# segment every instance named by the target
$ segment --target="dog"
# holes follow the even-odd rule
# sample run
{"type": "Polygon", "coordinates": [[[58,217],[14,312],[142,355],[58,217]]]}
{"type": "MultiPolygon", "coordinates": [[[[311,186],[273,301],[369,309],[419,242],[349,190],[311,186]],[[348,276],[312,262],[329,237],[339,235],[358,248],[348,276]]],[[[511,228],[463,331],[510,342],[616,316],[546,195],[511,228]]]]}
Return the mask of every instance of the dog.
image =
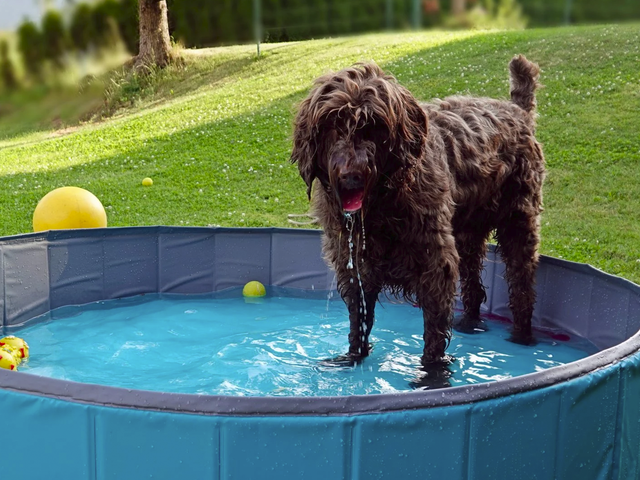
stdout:
{"type": "Polygon", "coordinates": [[[488,237],[494,232],[498,250],[505,264],[513,323],[510,340],[525,345],[534,343],[531,321],[535,300],[535,274],[538,263],[539,231],[545,163],[542,148],[536,139],[536,94],[540,69],[520,54],[510,61],[510,100],[456,96],[421,104],[413,95],[374,63],[361,64],[318,78],[295,116],[291,159],[305,182],[314,213],[323,229],[323,254],[336,273],[338,289],[348,309],[350,325],[348,352],[332,360],[339,365],[354,365],[369,355],[375,305],[381,291],[402,297],[420,307],[423,315],[423,366],[446,365],[454,360],[445,353],[451,337],[456,290],[459,280],[463,312],[455,321],[455,329],[468,332],[485,330],[479,311],[487,296],[481,278],[488,237]]]}

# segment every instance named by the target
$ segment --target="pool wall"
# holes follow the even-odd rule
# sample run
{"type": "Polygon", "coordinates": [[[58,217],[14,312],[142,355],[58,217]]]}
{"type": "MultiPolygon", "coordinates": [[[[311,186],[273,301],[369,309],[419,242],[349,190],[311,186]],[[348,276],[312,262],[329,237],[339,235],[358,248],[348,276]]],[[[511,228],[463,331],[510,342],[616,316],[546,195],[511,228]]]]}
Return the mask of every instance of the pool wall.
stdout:
{"type": "MultiPolygon", "coordinates": [[[[498,382],[400,394],[341,397],[239,397],[169,394],[83,384],[0,370],[0,425],[5,436],[0,445],[0,473],[25,479],[138,479],[142,478],[201,479],[413,479],[640,479],[640,290],[639,286],[584,265],[543,257],[538,274],[538,300],[534,321],[538,327],[557,328],[586,337],[602,351],[572,364],[498,382]]],[[[8,333],[31,318],[61,306],[148,293],[206,293],[258,280],[266,284],[310,290],[330,290],[334,278],[320,256],[320,232],[308,230],[145,227],[47,232],[0,239],[0,323],[8,333]]],[[[485,266],[488,299],[483,308],[486,313],[510,317],[502,265],[491,250],[485,266]]]]}

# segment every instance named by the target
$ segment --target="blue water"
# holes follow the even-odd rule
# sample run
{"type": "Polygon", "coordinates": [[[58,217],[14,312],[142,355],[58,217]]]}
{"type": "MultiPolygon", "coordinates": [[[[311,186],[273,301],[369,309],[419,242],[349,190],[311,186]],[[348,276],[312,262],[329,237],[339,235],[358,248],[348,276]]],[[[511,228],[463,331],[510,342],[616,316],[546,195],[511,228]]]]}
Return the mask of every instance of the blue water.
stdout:
{"type": "MultiPolygon", "coordinates": [[[[61,379],[129,388],[170,392],[251,396],[307,396],[387,393],[412,390],[410,384],[420,377],[419,365],[422,348],[422,316],[420,310],[409,305],[386,303],[377,306],[377,317],[371,339],[375,346],[371,356],[361,365],[351,369],[322,368],[318,361],[347,352],[348,317],[344,304],[338,300],[269,297],[254,303],[246,303],[238,290],[228,298],[147,295],[128,299],[99,302],[78,308],[65,307],[54,312],[54,320],[42,319],[13,333],[26,339],[30,346],[31,358],[19,367],[22,372],[61,379]]],[[[524,347],[508,342],[507,324],[490,320],[490,331],[474,335],[454,333],[448,352],[458,360],[451,366],[453,386],[500,380],[550,368],[582,358],[593,352],[581,341],[560,342],[540,333],[537,347],[524,347]]]]}

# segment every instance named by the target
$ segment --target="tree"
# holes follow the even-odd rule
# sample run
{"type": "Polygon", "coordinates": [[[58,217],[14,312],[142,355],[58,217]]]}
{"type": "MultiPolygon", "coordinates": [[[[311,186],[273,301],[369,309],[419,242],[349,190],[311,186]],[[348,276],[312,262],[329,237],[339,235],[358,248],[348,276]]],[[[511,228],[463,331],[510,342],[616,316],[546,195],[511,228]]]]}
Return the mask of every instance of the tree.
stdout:
{"type": "Polygon", "coordinates": [[[233,0],[220,0],[215,3],[216,9],[215,13],[217,20],[215,27],[216,31],[218,32],[221,43],[234,43],[236,34],[234,22],[233,9],[233,0]]]}
{"type": "Polygon", "coordinates": [[[7,90],[15,90],[18,86],[18,84],[15,72],[14,66],[9,57],[9,52],[8,43],[5,39],[0,42],[0,74],[4,85],[7,90]]]}
{"type": "Polygon", "coordinates": [[[138,0],[120,0],[120,7],[117,11],[117,22],[118,30],[123,41],[128,50],[133,54],[138,53],[139,45],[139,25],[138,21],[139,9],[138,0]]]}
{"type": "MultiPolygon", "coordinates": [[[[92,28],[94,35],[92,42],[98,49],[115,46],[119,35],[117,21],[119,15],[120,3],[116,0],[104,0],[94,5],[91,14],[91,18],[92,28]]],[[[135,19],[137,29],[137,16],[135,19]]],[[[134,40],[137,42],[137,35],[134,40]]]]}
{"type": "Polygon", "coordinates": [[[61,70],[64,66],[63,58],[69,44],[68,34],[65,29],[62,17],[59,12],[50,9],[43,18],[42,23],[42,35],[44,50],[44,54],[45,58],[51,61],[53,65],[57,70],[61,70]]]}
{"type": "Polygon", "coordinates": [[[168,65],[173,59],[168,24],[168,16],[166,0],[139,0],[139,51],[135,63],[137,68],[144,65],[154,65],[162,68],[168,65]]]}
{"type": "Polygon", "coordinates": [[[73,45],[79,52],[87,52],[90,46],[94,41],[96,34],[94,27],[92,16],[92,9],[87,3],[80,3],[75,9],[71,19],[70,34],[73,45]]]}
{"type": "Polygon", "coordinates": [[[30,21],[24,21],[18,29],[18,48],[21,53],[26,72],[32,77],[36,79],[40,79],[42,74],[42,66],[44,59],[43,43],[42,36],[36,25],[30,21]]]}

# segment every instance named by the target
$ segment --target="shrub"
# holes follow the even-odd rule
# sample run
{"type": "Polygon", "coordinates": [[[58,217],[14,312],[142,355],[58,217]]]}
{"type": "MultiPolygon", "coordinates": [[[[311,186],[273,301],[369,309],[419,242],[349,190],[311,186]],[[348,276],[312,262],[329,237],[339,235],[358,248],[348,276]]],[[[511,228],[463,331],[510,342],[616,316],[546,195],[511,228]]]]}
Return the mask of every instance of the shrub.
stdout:
{"type": "Polygon", "coordinates": [[[5,39],[0,42],[0,75],[4,85],[7,90],[15,90],[18,86],[18,84],[14,66],[9,57],[9,52],[8,43],[5,39]]]}
{"type": "Polygon", "coordinates": [[[59,70],[63,68],[64,64],[64,55],[70,44],[68,33],[65,29],[62,17],[59,12],[50,9],[44,16],[42,20],[42,36],[44,57],[52,62],[54,68],[59,70]]]}
{"type": "Polygon", "coordinates": [[[92,42],[96,48],[101,49],[111,47],[115,45],[119,37],[117,22],[120,7],[120,3],[116,0],[103,0],[93,6],[91,13],[91,28],[93,32],[92,42]]]}
{"type": "Polygon", "coordinates": [[[138,13],[138,0],[121,0],[116,19],[120,35],[127,49],[133,54],[137,54],[139,46],[138,13]]]}
{"type": "Polygon", "coordinates": [[[86,52],[91,44],[95,42],[96,33],[94,28],[92,8],[87,3],[82,3],[77,6],[73,12],[69,32],[74,48],[82,52],[86,52]]]}
{"type": "Polygon", "coordinates": [[[41,79],[42,73],[42,69],[44,58],[44,52],[42,35],[35,24],[30,21],[24,21],[17,30],[18,38],[18,47],[22,57],[26,72],[30,76],[36,79],[41,79]]]}

